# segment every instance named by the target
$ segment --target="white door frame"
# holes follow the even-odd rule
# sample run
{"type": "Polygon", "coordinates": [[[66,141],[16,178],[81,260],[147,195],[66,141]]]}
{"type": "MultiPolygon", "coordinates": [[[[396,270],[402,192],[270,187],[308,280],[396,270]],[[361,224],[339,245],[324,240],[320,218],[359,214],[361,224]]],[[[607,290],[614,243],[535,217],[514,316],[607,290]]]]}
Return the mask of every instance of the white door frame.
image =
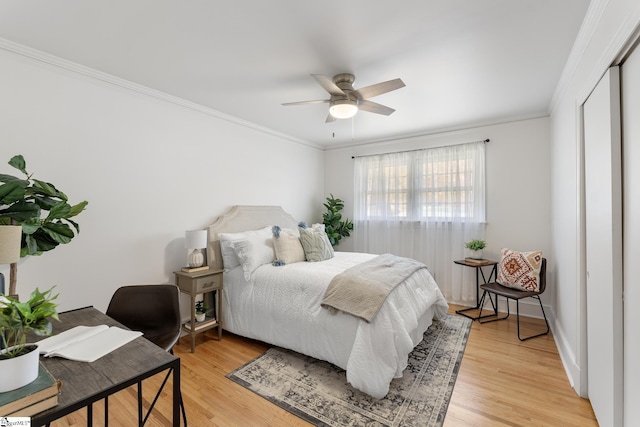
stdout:
{"type": "Polygon", "coordinates": [[[602,425],[617,427],[623,425],[623,310],[622,295],[623,291],[622,234],[622,174],[620,90],[620,73],[618,67],[612,67],[607,71],[583,106],[584,132],[584,197],[587,328],[587,371],[588,395],[597,418],[602,425]]]}

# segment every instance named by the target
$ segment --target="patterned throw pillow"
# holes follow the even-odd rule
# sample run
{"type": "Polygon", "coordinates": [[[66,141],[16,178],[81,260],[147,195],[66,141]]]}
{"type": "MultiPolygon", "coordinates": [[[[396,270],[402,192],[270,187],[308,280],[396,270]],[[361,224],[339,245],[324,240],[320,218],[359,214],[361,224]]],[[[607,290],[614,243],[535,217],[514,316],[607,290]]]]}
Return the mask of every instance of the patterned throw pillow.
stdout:
{"type": "Polygon", "coordinates": [[[498,267],[498,283],[504,286],[531,292],[538,292],[540,284],[540,273],[542,265],[542,251],[523,252],[513,251],[504,247],[502,250],[502,257],[498,267]]]}

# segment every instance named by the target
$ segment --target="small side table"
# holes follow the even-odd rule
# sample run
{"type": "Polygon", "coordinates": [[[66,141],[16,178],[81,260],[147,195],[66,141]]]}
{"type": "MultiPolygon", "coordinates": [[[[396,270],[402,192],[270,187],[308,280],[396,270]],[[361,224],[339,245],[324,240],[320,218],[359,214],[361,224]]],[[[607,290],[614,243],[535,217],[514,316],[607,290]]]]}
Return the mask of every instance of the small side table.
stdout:
{"type": "Polygon", "coordinates": [[[480,317],[473,317],[465,313],[468,311],[479,309],[481,304],[479,293],[480,277],[481,276],[484,284],[491,282],[492,280],[497,280],[497,266],[498,262],[490,260],[476,260],[465,259],[461,260],[455,260],[454,263],[460,265],[475,268],[476,278],[476,306],[463,309],[456,310],[456,313],[477,321],[482,318],[495,316],[493,314],[480,317]],[[492,267],[488,277],[486,277],[483,267],[492,267]]]}
{"type": "Polygon", "coordinates": [[[191,307],[190,320],[182,325],[182,329],[190,336],[191,342],[191,353],[195,352],[195,341],[196,335],[217,326],[218,330],[218,340],[222,339],[222,326],[223,322],[222,303],[223,275],[223,270],[204,270],[190,273],[179,271],[174,272],[176,279],[176,284],[182,292],[191,296],[190,301],[191,307]],[[201,322],[196,322],[195,309],[195,300],[197,295],[203,294],[203,298],[206,298],[206,293],[216,292],[216,297],[213,301],[215,307],[207,311],[205,320],[201,322]]]}

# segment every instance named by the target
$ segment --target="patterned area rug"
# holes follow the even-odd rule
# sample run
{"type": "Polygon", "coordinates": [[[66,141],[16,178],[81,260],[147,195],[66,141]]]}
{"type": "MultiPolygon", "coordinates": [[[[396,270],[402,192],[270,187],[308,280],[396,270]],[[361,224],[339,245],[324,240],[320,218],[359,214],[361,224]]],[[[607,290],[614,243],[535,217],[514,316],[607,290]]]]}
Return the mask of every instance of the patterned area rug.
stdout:
{"type": "Polygon", "coordinates": [[[443,320],[434,322],[425,333],[423,341],[419,343],[409,356],[408,366],[402,378],[394,379],[390,386],[390,391],[385,398],[377,400],[351,387],[346,381],[345,371],[329,363],[276,347],[269,349],[266,353],[231,373],[227,377],[294,414],[318,426],[441,426],[444,420],[470,330],[471,320],[465,317],[449,315],[443,320]]]}

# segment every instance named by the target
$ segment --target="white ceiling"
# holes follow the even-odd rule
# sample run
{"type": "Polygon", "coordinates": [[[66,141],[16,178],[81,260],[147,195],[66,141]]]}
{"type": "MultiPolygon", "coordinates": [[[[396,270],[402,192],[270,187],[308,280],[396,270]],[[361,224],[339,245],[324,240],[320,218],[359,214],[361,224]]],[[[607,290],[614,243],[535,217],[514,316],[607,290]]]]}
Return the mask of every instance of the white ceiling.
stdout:
{"type": "Polygon", "coordinates": [[[417,135],[476,125],[545,115],[588,6],[588,0],[332,0],[315,1],[291,0],[234,0],[226,2],[206,0],[112,0],[99,2],[76,0],[0,0],[0,37],[224,113],[314,145],[332,147],[417,135]],[[355,89],[399,77],[407,87],[371,99],[398,110],[389,117],[360,111],[354,118],[326,124],[328,104],[285,107],[280,104],[287,102],[329,98],[327,94],[309,74],[323,74],[329,77],[344,72],[356,74],[355,89]]]}

